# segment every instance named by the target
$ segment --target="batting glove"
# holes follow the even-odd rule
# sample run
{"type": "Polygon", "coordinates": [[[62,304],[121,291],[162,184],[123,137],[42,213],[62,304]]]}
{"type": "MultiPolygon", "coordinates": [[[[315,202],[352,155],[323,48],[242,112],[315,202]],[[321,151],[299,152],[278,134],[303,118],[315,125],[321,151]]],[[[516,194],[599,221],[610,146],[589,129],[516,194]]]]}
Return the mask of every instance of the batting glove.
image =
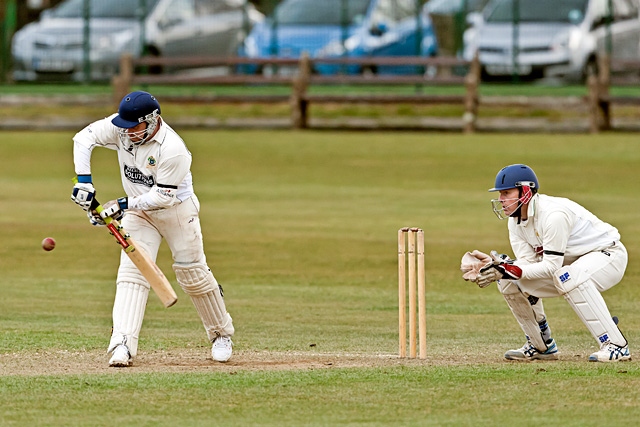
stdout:
{"type": "Polygon", "coordinates": [[[109,201],[103,205],[103,209],[100,213],[100,215],[103,220],[109,217],[119,221],[123,216],[125,211],[128,207],[128,197],[123,197],[116,200],[109,201]]]}
{"type": "Polygon", "coordinates": [[[91,224],[91,225],[96,226],[106,226],[106,223],[98,213],[94,210],[88,210],[87,213],[87,217],[88,217],[91,224]]]}
{"type": "Polygon", "coordinates": [[[91,209],[91,205],[95,197],[96,191],[92,183],[91,179],[91,175],[79,175],[75,184],[73,188],[71,196],[71,200],[80,206],[83,210],[88,211],[91,209]]]}

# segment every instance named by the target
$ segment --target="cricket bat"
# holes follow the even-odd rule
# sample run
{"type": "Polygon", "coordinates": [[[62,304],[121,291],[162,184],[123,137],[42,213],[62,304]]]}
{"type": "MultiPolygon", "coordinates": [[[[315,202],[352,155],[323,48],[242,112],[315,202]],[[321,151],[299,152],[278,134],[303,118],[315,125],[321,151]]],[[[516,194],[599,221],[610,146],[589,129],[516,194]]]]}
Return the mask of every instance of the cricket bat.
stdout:
{"type": "MultiPolygon", "coordinates": [[[[177,302],[177,296],[169,281],[161,270],[151,258],[129,235],[119,223],[117,220],[107,217],[105,221],[109,230],[123,250],[135,265],[148,282],[165,307],[170,307],[177,302]]],[[[99,213],[104,209],[94,198],[91,208],[99,213]]]]}

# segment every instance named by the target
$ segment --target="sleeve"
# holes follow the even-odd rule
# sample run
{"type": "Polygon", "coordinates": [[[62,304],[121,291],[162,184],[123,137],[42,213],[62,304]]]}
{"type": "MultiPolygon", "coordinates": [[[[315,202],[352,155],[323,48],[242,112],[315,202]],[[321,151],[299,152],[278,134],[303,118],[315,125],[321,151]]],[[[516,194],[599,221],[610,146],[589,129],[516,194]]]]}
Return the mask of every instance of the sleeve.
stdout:
{"type": "Polygon", "coordinates": [[[112,149],[117,150],[119,146],[119,142],[117,130],[111,123],[111,116],[110,117],[91,123],[79,132],[73,138],[73,152],[74,164],[76,175],[91,175],[91,168],[90,163],[92,150],[97,146],[100,146],[112,149]]]}
{"type": "Polygon", "coordinates": [[[156,184],[146,193],[139,196],[132,197],[128,199],[128,208],[132,209],[149,210],[155,210],[168,208],[179,202],[177,198],[178,188],[189,172],[191,163],[191,156],[185,154],[181,154],[162,161],[159,165],[156,184]]]}
{"type": "Polygon", "coordinates": [[[518,265],[522,270],[522,278],[533,280],[552,277],[555,271],[562,267],[564,259],[564,255],[573,224],[572,218],[567,212],[561,211],[550,213],[544,220],[542,227],[543,254],[540,262],[529,264],[518,265]]]}

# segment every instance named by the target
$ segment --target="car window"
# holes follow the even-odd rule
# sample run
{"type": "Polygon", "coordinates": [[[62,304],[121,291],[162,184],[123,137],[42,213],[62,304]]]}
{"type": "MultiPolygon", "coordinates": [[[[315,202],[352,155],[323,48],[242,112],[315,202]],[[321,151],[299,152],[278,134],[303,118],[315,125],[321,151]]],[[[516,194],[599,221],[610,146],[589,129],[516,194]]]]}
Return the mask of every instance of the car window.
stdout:
{"type": "Polygon", "coordinates": [[[196,14],[195,7],[195,0],[172,0],[168,5],[166,11],[166,15],[165,20],[170,23],[174,23],[191,20],[195,18],[196,14]]]}
{"type": "MultiPolygon", "coordinates": [[[[538,0],[534,1],[519,1],[519,20],[522,22],[566,22],[575,23],[584,19],[588,0],[538,0]]],[[[497,0],[489,10],[486,19],[487,22],[512,22],[514,18],[513,13],[513,0],[497,0]]]]}
{"type": "Polygon", "coordinates": [[[279,4],[275,12],[276,19],[279,24],[314,24],[339,25],[344,22],[351,24],[361,21],[366,14],[369,5],[371,0],[349,0],[344,3],[343,0],[288,0],[279,4]],[[343,18],[342,4],[347,5],[346,16],[343,18]]]}
{"type": "Polygon", "coordinates": [[[388,25],[394,21],[393,12],[393,6],[391,0],[381,0],[377,3],[373,13],[372,11],[371,19],[374,24],[379,24],[384,23],[388,25]]]}
{"type": "Polygon", "coordinates": [[[405,19],[409,17],[415,17],[418,9],[416,9],[416,0],[397,0],[396,19],[401,20],[405,19]]]}
{"type": "Polygon", "coordinates": [[[621,20],[634,19],[638,17],[638,9],[632,1],[628,0],[613,0],[614,18],[616,20],[621,20]]]}
{"type": "MultiPolygon", "coordinates": [[[[140,5],[140,0],[90,0],[89,7],[91,17],[104,18],[135,18],[143,15],[140,5]]],[[[79,18],[83,16],[84,0],[67,0],[51,10],[50,17],[65,18],[79,18]]],[[[147,12],[153,9],[159,0],[146,0],[146,4],[147,12]]]]}
{"type": "Polygon", "coordinates": [[[236,10],[240,9],[242,6],[242,2],[237,0],[196,0],[195,8],[199,16],[200,15],[209,15],[236,10]]]}
{"type": "Polygon", "coordinates": [[[593,24],[596,26],[601,25],[607,22],[607,17],[610,15],[609,10],[609,6],[608,0],[592,0],[592,8],[593,24]]]}
{"type": "Polygon", "coordinates": [[[372,23],[376,24],[380,24],[384,23],[388,26],[392,25],[397,22],[410,16],[416,16],[415,2],[412,0],[407,1],[401,0],[379,0],[371,16],[372,23]]]}

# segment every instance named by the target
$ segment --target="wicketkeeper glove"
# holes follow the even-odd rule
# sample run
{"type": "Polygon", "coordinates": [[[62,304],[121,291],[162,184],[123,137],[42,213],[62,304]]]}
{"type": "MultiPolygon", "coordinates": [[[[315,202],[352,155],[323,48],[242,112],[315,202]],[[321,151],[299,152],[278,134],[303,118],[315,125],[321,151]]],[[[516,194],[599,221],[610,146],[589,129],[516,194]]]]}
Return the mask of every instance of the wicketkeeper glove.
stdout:
{"type": "Polygon", "coordinates": [[[484,253],[477,250],[470,252],[466,252],[463,256],[461,260],[461,264],[460,269],[463,273],[462,278],[466,281],[470,281],[475,282],[481,268],[487,264],[487,263],[492,262],[492,258],[488,255],[484,253]]]}
{"type": "Polygon", "coordinates": [[[483,288],[496,281],[502,279],[516,280],[522,278],[522,272],[521,268],[512,263],[515,262],[504,254],[499,254],[495,251],[491,251],[490,253],[493,260],[481,268],[476,280],[479,287],[483,288]]]}

